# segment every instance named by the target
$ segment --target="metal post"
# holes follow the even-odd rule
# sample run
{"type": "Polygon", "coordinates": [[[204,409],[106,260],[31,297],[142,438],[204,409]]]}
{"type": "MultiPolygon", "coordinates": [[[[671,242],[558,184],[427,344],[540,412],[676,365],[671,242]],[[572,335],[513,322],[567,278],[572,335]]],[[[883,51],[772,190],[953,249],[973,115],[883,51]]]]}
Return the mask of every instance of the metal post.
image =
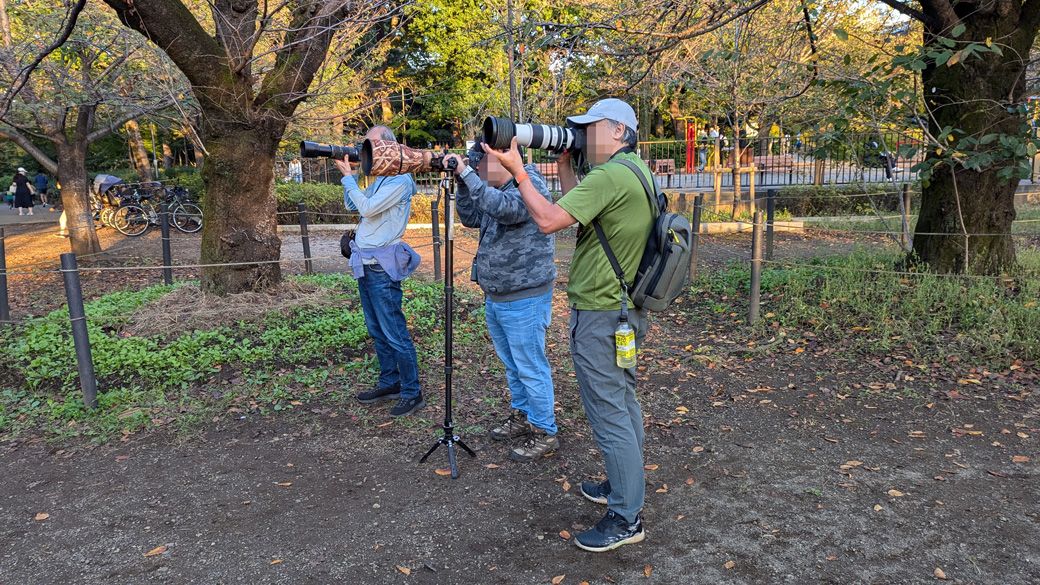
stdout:
{"type": "Polygon", "coordinates": [[[170,231],[169,210],[168,205],[164,202],[160,207],[161,246],[162,250],[163,268],[162,272],[165,285],[173,285],[172,270],[172,258],[170,236],[170,231]]]}
{"type": "Polygon", "coordinates": [[[751,288],[750,295],[749,322],[753,324],[759,319],[760,310],[761,280],[762,252],[762,229],[763,215],[761,210],[755,212],[752,236],[751,288]]]}
{"type": "Polygon", "coordinates": [[[694,207],[692,216],[691,253],[689,276],[690,282],[694,281],[696,274],[699,246],[701,218],[704,202],[704,193],[699,193],[695,196],[694,203],[694,207]]]}
{"type": "Polygon", "coordinates": [[[901,244],[904,250],[909,251],[911,246],[911,240],[909,222],[909,217],[911,201],[910,196],[909,185],[905,183],[902,186],[900,205],[901,219],[901,244]]]}
{"type": "Polygon", "coordinates": [[[95,377],[83,304],[82,292],[75,253],[65,253],[60,255],[61,270],[63,277],[76,355],[81,388],[83,393],[84,402],[88,409],[97,409],[97,385],[95,377]]]}
{"type": "Polygon", "coordinates": [[[311,253],[309,239],[309,226],[306,205],[302,202],[298,202],[298,218],[301,234],[302,245],[305,262],[305,271],[308,275],[313,273],[313,266],[311,258],[311,253]]]}
{"type": "Polygon", "coordinates": [[[434,277],[435,281],[441,280],[441,242],[438,224],[438,203],[440,199],[440,193],[434,201],[431,201],[431,217],[432,229],[433,249],[434,277]]]}
{"type": "Polygon", "coordinates": [[[686,192],[680,192],[678,198],[678,211],[684,214],[687,208],[686,199],[686,192]]]}
{"type": "Polygon", "coordinates": [[[11,323],[9,300],[7,282],[7,273],[5,249],[5,239],[4,228],[0,226],[0,325],[11,323]]]}
{"type": "Polygon", "coordinates": [[[768,261],[773,259],[774,241],[774,230],[775,208],[778,191],[775,189],[769,189],[767,193],[766,230],[765,257],[768,261]]]}

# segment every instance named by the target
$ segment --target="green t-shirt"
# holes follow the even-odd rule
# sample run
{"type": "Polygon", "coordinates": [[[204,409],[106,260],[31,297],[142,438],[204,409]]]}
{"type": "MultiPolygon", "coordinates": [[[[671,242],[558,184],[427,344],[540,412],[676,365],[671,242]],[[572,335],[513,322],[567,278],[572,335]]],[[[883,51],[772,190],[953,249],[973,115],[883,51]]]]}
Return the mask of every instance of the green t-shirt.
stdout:
{"type": "Polygon", "coordinates": [[[580,310],[608,311],[620,309],[620,286],[616,276],[591,224],[594,220],[598,220],[603,229],[608,241],[624,272],[626,280],[630,285],[634,279],[652,227],[653,217],[649,201],[642,184],[630,168],[616,161],[622,158],[636,162],[650,182],[654,179],[645,164],[636,153],[620,153],[610,162],[600,165],[589,172],[581,183],[559,200],[558,205],[569,213],[582,225],[569,272],[568,297],[570,305],[580,310]]]}

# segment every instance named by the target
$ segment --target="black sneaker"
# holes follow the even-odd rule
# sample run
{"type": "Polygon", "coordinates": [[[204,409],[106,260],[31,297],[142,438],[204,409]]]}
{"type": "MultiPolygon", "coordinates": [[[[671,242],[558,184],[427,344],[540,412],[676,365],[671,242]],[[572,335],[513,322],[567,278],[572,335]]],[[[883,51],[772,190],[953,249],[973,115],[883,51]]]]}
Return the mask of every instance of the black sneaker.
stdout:
{"type": "Polygon", "coordinates": [[[396,417],[405,416],[425,407],[426,403],[422,396],[420,395],[413,398],[407,399],[400,399],[396,405],[390,410],[390,415],[396,417]]]}
{"type": "Polygon", "coordinates": [[[611,487],[608,479],[598,483],[590,481],[583,481],[580,486],[581,494],[588,500],[598,504],[606,505],[608,502],[608,497],[611,492],[611,487]]]}
{"type": "Polygon", "coordinates": [[[356,397],[358,401],[364,404],[368,404],[391,400],[398,400],[400,397],[400,384],[395,384],[394,386],[383,388],[375,387],[374,389],[360,393],[356,397]]]}
{"type": "Polygon", "coordinates": [[[645,534],[640,518],[631,524],[622,517],[611,510],[599,521],[595,527],[576,536],[575,543],[581,549],[592,552],[606,552],[628,544],[638,543],[645,539],[645,534]]]}

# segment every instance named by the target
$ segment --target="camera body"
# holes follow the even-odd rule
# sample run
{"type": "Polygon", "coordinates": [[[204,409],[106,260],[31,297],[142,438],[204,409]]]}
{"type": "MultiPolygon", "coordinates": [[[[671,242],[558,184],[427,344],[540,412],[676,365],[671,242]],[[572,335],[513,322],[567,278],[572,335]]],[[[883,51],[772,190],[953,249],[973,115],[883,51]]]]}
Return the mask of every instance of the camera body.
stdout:
{"type": "Polygon", "coordinates": [[[300,141],[300,158],[317,158],[322,157],[340,160],[348,160],[351,162],[359,162],[361,154],[361,146],[334,145],[308,141],[300,141]]]}

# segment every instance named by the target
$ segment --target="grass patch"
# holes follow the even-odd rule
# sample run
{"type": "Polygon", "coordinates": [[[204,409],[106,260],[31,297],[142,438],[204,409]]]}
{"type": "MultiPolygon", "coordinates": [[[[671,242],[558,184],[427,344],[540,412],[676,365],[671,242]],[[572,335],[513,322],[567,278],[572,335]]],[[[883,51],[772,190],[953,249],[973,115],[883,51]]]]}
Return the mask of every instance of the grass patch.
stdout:
{"type": "MultiPolygon", "coordinates": [[[[1023,250],[1018,253],[1023,270],[1013,284],[982,278],[953,278],[924,273],[908,275],[886,273],[894,270],[902,255],[862,250],[848,256],[800,261],[798,266],[767,267],[762,274],[763,305],[762,314],[767,316],[760,328],[774,322],[785,328],[807,331],[848,342],[853,346],[871,350],[887,350],[897,346],[912,349],[918,356],[935,357],[956,354],[967,362],[1040,358],[1040,250],[1023,250]]],[[[747,310],[735,307],[735,298],[746,304],[751,274],[747,265],[735,264],[716,273],[701,276],[696,286],[710,293],[700,307],[719,314],[747,310]]]]}
{"type": "MultiPolygon", "coordinates": [[[[208,420],[210,414],[230,408],[263,413],[292,409],[317,400],[342,400],[345,390],[376,371],[375,359],[365,351],[368,337],[353,278],[341,274],[292,277],[287,279],[294,303],[287,307],[283,297],[271,299],[269,310],[253,310],[237,321],[196,319],[185,310],[184,317],[196,325],[191,328],[160,329],[144,336],[132,334],[136,315],[147,313],[170,298],[181,299],[179,287],[154,286],[142,290],[110,293],[85,305],[96,374],[101,392],[97,411],[86,411],[80,394],[67,311],[62,308],[0,335],[0,358],[9,368],[0,392],[0,438],[11,438],[29,429],[37,429],[54,438],[83,437],[104,441],[119,433],[191,419],[208,420]]],[[[443,354],[443,335],[439,326],[443,290],[440,285],[409,279],[403,283],[405,294],[404,310],[416,342],[420,362],[437,359],[443,354]]],[[[455,323],[461,339],[475,339],[485,323],[478,309],[455,323]]],[[[221,311],[220,305],[199,306],[200,313],[221,311]]],[[[464,299],[462,306],[480,306],[464,299]]]]}

